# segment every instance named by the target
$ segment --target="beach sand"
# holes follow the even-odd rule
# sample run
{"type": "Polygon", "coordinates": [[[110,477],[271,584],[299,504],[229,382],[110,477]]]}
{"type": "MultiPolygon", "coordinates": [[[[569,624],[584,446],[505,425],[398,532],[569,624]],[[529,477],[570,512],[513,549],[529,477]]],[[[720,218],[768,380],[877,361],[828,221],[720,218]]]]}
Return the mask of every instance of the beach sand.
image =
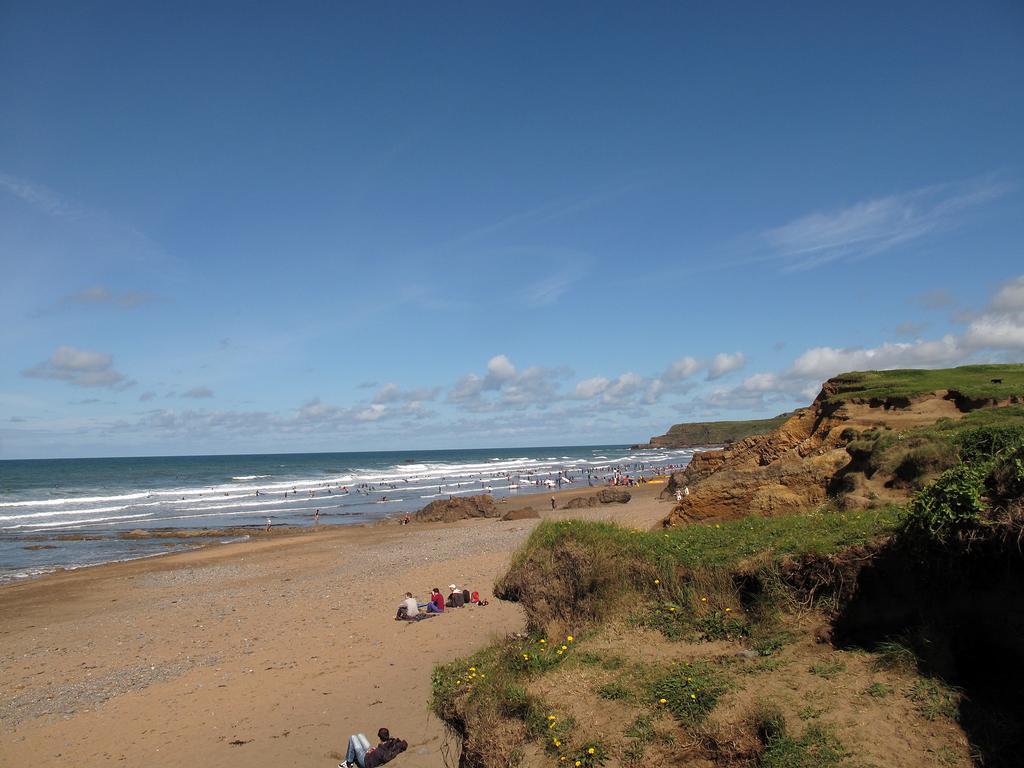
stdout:
{"type": "MultiPolygon", "coordinates": [[[[335,526],[300,535],[271,536],[162,557],[58,573],[37,580],[0,587],[0,670],[4,683],[0,712],[0,765],[11,768],[73,765],[182,766],[334,766],[343,756],[349,733],[363,730],[372,740],[381,725],[409,741],[409,750],[393,764],[410,768],[433,768],[457,762],[458,747],[428,710],[431,670],[436,663],[471,653],[493,639],[525,628],[520,607],[493,599],[492,586],[537,520],[502,522],[489,519],[446,524],[335,526]],[[461,608],[415,624],[392,619],[405,590],[425,601],[431,587],[445,588],[453,582],[492,600],[488,606],[461,608]]],[[[657,499],[661,484],[633,489],[630,503],[551,513],[547,494],[502,500],[508,509],[531,505],[547,518],[612,519],[645,530],[665,516],[671,505],[657,499]]],[[[578,488],[554,493],[560,502],[598,489],[578,488]]]]}

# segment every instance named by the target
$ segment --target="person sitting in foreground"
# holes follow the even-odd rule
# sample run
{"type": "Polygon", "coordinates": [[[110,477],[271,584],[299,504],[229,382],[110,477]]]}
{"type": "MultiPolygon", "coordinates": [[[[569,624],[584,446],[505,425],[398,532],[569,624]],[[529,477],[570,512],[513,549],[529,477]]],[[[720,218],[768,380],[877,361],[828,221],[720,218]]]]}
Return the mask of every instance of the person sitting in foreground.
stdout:
{"type": "Polygon", "coordinates": [[[371,747],[365,734],[359,733],[352,735],[349,740],[346,760],[339,764],[339,768],[375,768],[388,762],[407,749],[408,743],[404,740],[390,737],[388,729],[383,727],[378,730],[378,737],[380,741],[377,747],[371,747]]]}

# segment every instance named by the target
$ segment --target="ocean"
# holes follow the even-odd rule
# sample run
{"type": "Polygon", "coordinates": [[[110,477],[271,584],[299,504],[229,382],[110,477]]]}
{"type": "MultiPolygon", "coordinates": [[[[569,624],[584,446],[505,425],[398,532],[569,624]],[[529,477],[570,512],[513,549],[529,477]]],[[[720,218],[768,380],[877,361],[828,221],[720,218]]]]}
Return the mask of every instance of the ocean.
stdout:
{"type": "Polygon", "coordinates": [[[0,460],[0,581],[20,580],[53,571],[157,555],[192,548],[211,541],[174,534],[199,529],[239,529],[285,525],[312,525],[319,510],[319,525],[364,523],[417,510],[436,498],[483,493],[504,497],[605,484],[617,473],[646,477],[688,464],[693,449],[630,451],[627,446],[560,446],[536,448],[82,459],[0,460]]]}

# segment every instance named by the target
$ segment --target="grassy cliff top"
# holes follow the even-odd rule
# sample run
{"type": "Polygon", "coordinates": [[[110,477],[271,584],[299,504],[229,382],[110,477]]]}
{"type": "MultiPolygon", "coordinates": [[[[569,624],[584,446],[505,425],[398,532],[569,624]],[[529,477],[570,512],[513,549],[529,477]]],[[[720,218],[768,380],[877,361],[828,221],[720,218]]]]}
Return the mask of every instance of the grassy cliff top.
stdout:
{"type": "Polygon", "coordinates": [[[884,399],[891,398],[910,398],[933,391],[953,390],[972,400],[1004,400],[1014,395],[1024,395],[1024,365],[1019,364],[985,365],[973,365],[944,369],[904,369],[881,371],[852,372],[841,374],[829,380],[825,386],[828,401],[884,399]]]}
{"type": "Polygon", "coordinates": [[[783,424],[794,413],[790,412],[766,419],[682,423],[671,426],[665,435],[652,438],[650,445],[662,446],[672,448],[680,448],[726,444],[737,441],[749,436],[769,433],[783,424]]]}

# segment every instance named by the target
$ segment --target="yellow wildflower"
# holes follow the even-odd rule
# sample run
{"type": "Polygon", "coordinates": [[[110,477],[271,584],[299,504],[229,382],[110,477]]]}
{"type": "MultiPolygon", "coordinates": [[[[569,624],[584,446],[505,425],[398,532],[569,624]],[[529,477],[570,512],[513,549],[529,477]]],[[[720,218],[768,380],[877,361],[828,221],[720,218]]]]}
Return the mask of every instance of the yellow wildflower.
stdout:
{"type": "Polygon", "coordinates": [[[552,714],[553,715],[549,715],[547,719],[550,721],[556,720],[556,716],[552,714]]]}
{"type": "Polygon", "coordinates": [[[554,746],[558,747],[562,744],[561,743],[558,738],[554,738],[552,742],[554,746]]]}
{"type": "Polygon", "coordinates": [[[705,597],[701,597],[701,601],[705,603],[707,602],[707,598],[705,597]]]}
{"type": "Polygon", "coordinates": [[[659,699],[659,704],[663,704],[662,705],[667,703],[667,699],[663,698],[659,699]]]}
{"type": "Polygon", "coordinates": [[[660,580],[655,578],[654,583],[656,585],[660,584],[660,580]]]}
{"type": "Polygon", "coordinates": [[[588,750],[588,754],[592,754],[591,755],[595,754],[595,749],[594,747],[590,747],[588,750]]]}
{"type": "Polygon", "coordinates": [[[567,650],[567,646],[562,644],[561,649],[563,651],[567,650]]]}
{"type": "Polygon", "coordinates": [[[696,699],[696,695],[695,694],[691,694],[691,699],[696,699]]]}
{"type": "Polygon", "coordinates": [[[568,642],[573,642],[574,638],[572,635],[570,635],[566,637],[567,641],[568,642]]]}
{"type": "Polygon", "coordinates": [[[472,667],[469,667],[468,671],[473,672],[477,671],[476,670],[476,667],[470,666],[472,667]]]}
{"type": "Polygon", "coordinates": [[[581,761],[577,760],[576,762],[575,760],[575,765],[577,768],[582,765],[581,761]]]}

